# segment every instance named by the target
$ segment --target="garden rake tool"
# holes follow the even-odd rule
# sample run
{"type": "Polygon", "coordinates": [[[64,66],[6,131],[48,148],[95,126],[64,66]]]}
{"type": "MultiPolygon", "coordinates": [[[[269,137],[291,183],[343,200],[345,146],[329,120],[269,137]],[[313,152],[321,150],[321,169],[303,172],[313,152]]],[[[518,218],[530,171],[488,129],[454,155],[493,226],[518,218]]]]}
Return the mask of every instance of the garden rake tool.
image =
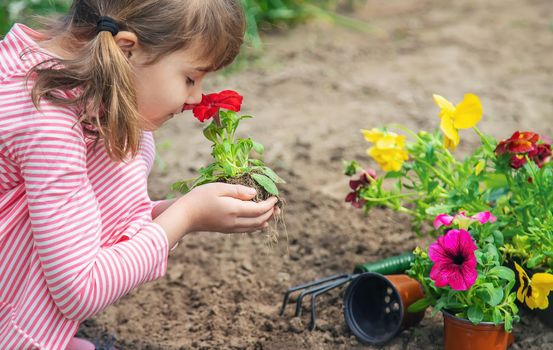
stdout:
{"type": "Polygon", "coordinates": [[[353,274],[337,274],[299,285],[289,288],[284,295],[284,299],[279,314],[284,315],[285,310],[290,300],[292,293],[299,292],[296,300],[295,317],[301,316],[302,310],[302,303],[305,297],[310,296],[311,298],[310,318],[309,329],[314,330],[316,326],[316,320],[317,314],[316,309],[317,305],[316,301],[318,296],[348,283],[356,279],[363,274],[368,272],[386,275],[401,273],[407,270],[414,259],[414,255],[410,252],[379,260],[375,262],[356,265],[353,274]]]}

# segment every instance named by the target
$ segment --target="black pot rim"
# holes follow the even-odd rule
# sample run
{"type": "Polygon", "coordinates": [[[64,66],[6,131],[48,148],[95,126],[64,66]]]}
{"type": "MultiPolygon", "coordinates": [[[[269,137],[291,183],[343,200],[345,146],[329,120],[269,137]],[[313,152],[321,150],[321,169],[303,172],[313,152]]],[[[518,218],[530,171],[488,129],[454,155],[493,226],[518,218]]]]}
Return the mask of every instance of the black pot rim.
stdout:
{"type": "Polygon", "coordinates": [[[368,278],[377,278],[386,281],[396,295],[400,305],[400,320],[403,320],[405,311],[403,301],[397,289],[385,276],[378,273],[369,272],[361,273],[361,274],[352,281],[347,288],[344,294],[343,303],[343,310],[346,323],[349,328],[352,332],[361,342],[373,345],[381,345],[386,343],[396,336],[401,328],[402,322],[398,323],[393,331],[389,333],[389,336],[378,340],[376,340],[359,327],[353,316],[351,302],[357,284],[368,278]]]}

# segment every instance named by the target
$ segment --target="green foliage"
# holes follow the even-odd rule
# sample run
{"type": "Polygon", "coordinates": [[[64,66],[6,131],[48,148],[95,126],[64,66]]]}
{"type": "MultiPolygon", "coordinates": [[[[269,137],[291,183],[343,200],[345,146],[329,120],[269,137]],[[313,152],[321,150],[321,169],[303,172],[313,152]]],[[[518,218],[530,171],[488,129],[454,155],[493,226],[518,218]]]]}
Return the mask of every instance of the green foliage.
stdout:
{"type": "Polygon", "coordinates": [[[205,137],[212,142],[212,155],[214,162],[205,167],[199,169],[199,175],[196,179],[180,181],[172,185],[172,189],[185,194],[195,187],[205,184],[249,175],[252,179],[270,194],[275,196],[279,194],[276,184],[285,182],[273,170],[268,167],[259,159],[251,158],[252,153],[262,154],[265,147],[249,138],[236,138],[236,131],[241,121],[253,117],[249,116],[239,116],[233,111],[218,111],[219,115],[203,131],[205,137]]]}
{"type": "MultiPolygon", "coordinates": [[[[364,209],[367,211],[376,206],[385,206],[397,211],[411,214],[415,231],[419,233],[423,232],[424,224],[432,221],[436,215],[443,213],[455,213],[463,210],[473,213],[489,210],[489,194],[485,194],[479,184],[483,181],[485,174],[476,172],[478,162],[488,162],[489,154],[481,147],[463,161],[457,161],[444,146],[439,133],[420,132],[413,135],[415,142],[407,144],[407,148],[411,161],[405,162],[399,171],[387,172],[385,176],[360,189],[359,195],[365,202],[364,209]],[[391,181],[394,185],[384,186],[391,181]]],[[[355,171],[351,164],[346,163],[345,174],[349,176],[359,171],[355,171]]]]}
{"type": "MultiPolygon", "coordinates": [[[[498,142],[474,128],[481,141],[481,145],[461,161],[457,160],[445,146],[439,132],[429,133],[423,131],[415,134],[406,129],[415,141],[406,144],[410,160],[405,162],[399,171],[390,172],[358,189],[359,198],[364,201],[363,208],[367,211],[376,206],[385,206],[399,212],[407,213],[411,216],[414,230],[418,233],[427,233],[436,234],[434,230],[424,231],[438,214],[445,213],[452,214],[464,211],[471,215],[478,212],[490,211],[496,216],[504,241],[499,249],[508,258],[517,260],[528,268],[553,272],[553,163],[546,160],[540,168],[535,162],[528,158],[524,166],[516,169],[511,166],[511,156],[498,156],[495,151],[498,142]]],[[[345,173],[350,177],[360,171],[361,165],[345,162],[345,173]]]]}
{"type": "Polygon", "coordinates": [[[14,22],[21,21],[25,23],[30,23],[32,15],[45,15],[55,13],[62,13],[67,11],[71,3],[71,0],[20,0],[18,1],[7,1],[0,4],[0,35],[3,35],[9,31],[14,22]]]}

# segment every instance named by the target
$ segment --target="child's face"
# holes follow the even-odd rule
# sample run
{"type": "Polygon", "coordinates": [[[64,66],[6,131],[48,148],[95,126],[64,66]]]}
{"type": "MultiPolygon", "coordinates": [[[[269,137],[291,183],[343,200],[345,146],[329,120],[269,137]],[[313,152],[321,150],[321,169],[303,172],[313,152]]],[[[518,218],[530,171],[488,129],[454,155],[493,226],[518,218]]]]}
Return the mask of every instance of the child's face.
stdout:
{"type": "Polygon", "coordinates": [[[202,80],[207,73],[200,64],[190,53],[192,49],[180,50],[164,56],[154,64],[147,65],[143,64],[149,58],[142,52],[134,52],[131,59],[136,73],[135,77],[138,111],[148,121],[147,130],[155,130],[174,115],[181,112],[184,104],[196,104],[201,102],[202,96],[202,80]]]}

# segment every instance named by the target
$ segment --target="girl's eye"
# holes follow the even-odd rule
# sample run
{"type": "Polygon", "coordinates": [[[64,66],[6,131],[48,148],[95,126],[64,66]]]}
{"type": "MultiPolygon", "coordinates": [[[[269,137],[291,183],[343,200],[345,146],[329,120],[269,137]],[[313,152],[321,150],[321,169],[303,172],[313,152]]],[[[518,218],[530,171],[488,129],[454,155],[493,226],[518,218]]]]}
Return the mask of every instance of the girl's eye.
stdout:
{"type": "Polygon", "coordinates": [[[194,86],[195,82],[195,81],[188,77],[187,78],[187,84],[191,86],[194,86]]]}

